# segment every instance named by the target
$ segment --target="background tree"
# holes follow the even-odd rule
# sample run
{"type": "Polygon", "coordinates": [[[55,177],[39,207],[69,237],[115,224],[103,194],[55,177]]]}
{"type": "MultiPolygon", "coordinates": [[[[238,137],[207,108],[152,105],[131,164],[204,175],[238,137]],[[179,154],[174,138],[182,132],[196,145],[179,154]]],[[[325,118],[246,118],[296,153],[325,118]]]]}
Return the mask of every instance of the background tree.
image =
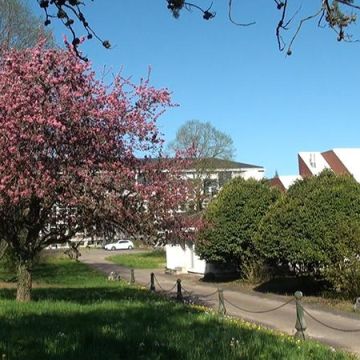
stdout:
{"type": "Polygon", "coordinates": [[[194,194],[193,199],[195,211],[201,211],[203,208],[203,200],[207,197],[205,189],[206,183],[209,179],[209,175],[214,167],[214,159],[232,159],[235,152],[232,140],[230,136],[218,130],[209,122],[202,122],[198,120],[190,120],[181,126],[177,132],[174,140],[169,144],[169,148],[174,155],[178,152],[183,153],[190,152],[191,160],[188,165],[195,170],[194,177],[192,181],[194,194]]]}
{"type": "Polygon", "coordinates": [[[234,157],[235,149],[234,151],[233,141],[230,136],[221,131],[216,129],[210,122],[202,122],[198,120],[190,120],[181,126],[177,131],[175,139],[169,145],[170,150],[174,152],[181,151],[185,151],[189,149],[193,149],[193,157],[199,159],[208,158],[231,159],[234,157]]]}
{"type": "MultiPolygon", "coordinates": [[[[292,50],[292,46],[304,23],[309,21],[313,21],[317,23],[319,28],[328,27],[337,34],[337,41],[353,41],[351,32],[347,29],[356,22],[357,14],[360,9],[360,3],[356,0],[318,0],[313,2],[311,9],[309,13],[304,13],[303,8],[308,8],[306,1],[290,0],[275,0],[268,2],[270,6],[274,6],[279,12],[278,20],[275,25],[275,31],[278,47],[280,51],[286,50],[287,54],[291,56],[292,50]],[[295,30],[289,32],[290,26],[295,23],[295,30]],[[291,34],[285,38],[286,33],[291,34]]],[[[80,38],[74,26],[76,22],[82,25],[88,39],[96,37],[106,49],[111,47],[109,40],[102,40],[94,31],[88,22],[82,10],[81,6],[89,3],[88,1],[72,0],[33,0],[38,2],[39,6],[44,10],[46,18],[45,23],[46,25],[50,24],[52,18],[58,18],[70,31],[73,37],[72,42],[79,57],[83,57],[78,51],[78,46],[80,43],[80,38]]],[[[187,1],[183,0],[166,0],[167,7],[176,19],[184,9],[189,10],[197,9],[205,21],[215,18],[216,13],[212,7],[213,3],[209,1],[209,6],[206,8],[200,0],[187,1]]],[[[257,24],[253,20],[256,16],[251,17],[251,21],[240,22],[236,20],[233,11],[233,6],[240,3],[240,0],[230,0],[226,2],[228,19],[231,23],[237,26],[245,27],[257,24]]],[[[261,4],[259,11],[266,5],[261,4]]],[[[107,5],[109,11],[111,11],[110,5],[107,5]]]]}
{"type": "Polygon", "coordinates": [[[24,0],[0,0],[0,48],[25,48],[34,46],[36,44],[40,37],[46,37],[50,45],[53,45],[53,38],[51,32],[45,28],[42,20],[33,15],[27,4],[24,0]]]}
{"type": "Polygon", "coordinates": [[[213,263],[228,263],[236,265],[241,270],[243,270],[243,266],[253,260],[257,257],[254,244],[253,239],[258,229],[258,225],[264,216],[279,197],[279,191],[274,188],[270,188],[265,182],[252,179],[246,180],[240,177],[238,177],[227,183],[220,192],[218,196],[209,205],[204,216],[204,225],[198,236],[197,245],[197,251],[201,258],[213,263]]]}
{"type": "Polygon", "coordinates": [[[262,255],[274,264],[291,264],[297,273],[317,275],[327,278],[326,272],[346,267],[347,260],[354,259],[360,254],[360,185],[353,177],[336,175],[327,169],[318,176],[305,179],[294,184],[275,206],[273,206],[261,222],[256,240],[256,246],[262,255]]]}
{"type": "Polygon", "coordinates": [[[65,51],[46,49],[43,41],[34,48],[22,50],[6,50],[0,61],[0,236],[9,246],[16,259],[18,267],[17,299],[23,301],[30,299],[32,265],[35,257],[40,251],[51,244],[67,242],[77,233],[97,234],[109,226],[133,233],[145,231],[151,234],[168,231],[173,234],[173,229],[168,227],[179,223],[174,211],[187,197],[187,184],[180,177],[177,160],[160,160],[162,141],[155,122],[165,108],[171,105],[168,90],[151,88],[148,80],[142,80],[138,86],[117,76],[112,86],[105,86],[97,80],[89,65],[81,61],[71,49],[65,51]],[[134,155],[140,152],[149,156],[145,159],[139,159],[134,155]],[[158,159],[152,162],[150,156],[154,156],[158,159]]]}

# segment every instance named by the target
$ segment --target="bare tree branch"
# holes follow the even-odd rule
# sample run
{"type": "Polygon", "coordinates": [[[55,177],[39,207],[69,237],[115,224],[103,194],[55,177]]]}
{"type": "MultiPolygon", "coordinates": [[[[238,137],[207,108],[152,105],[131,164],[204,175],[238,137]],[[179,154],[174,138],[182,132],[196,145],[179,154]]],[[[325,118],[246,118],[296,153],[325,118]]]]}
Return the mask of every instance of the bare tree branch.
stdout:
{"type": "Polygon", "coordinates": [[[289,44],[287,52],[287,55],[291,55],[292,53],[291,47],[297,36],[301,28],[304,23],[305,22],[310,20],[318,16],[324,10],[320,9],[318,12],[303,19],[300,22],[295,33],[292,38],[289,44]]]}
{"type": "Polygon", "coordinates": [[[232,15],[232,0],[229,0],[228,7],[228,17],[231,23],[238,26],[245,26],[243,27],[250,26],[256,24],[256,22],[244,23],[239,23],[233,20],[232,15]]]}
{"type": "MultiPolygon", "coordinates": [[[[359,0],[318,0],[318,9],[312,14],[303,16],[297,19],[302,9],[300,5],[298,10],[290,17],[287,16],[290,4],[296,4],[298,0],[273,0],[277,9],[280,11],[279,19],[275,27],[275,32],[277,44],[280,51],[283,51],[287,46],[287,55],[292,54],[292,47],[294,42],[302,28],[304,23],[311,20],[316,20],[319,28],[324,28],[325,23],[328,27],[336,32],[338,41],[342,41],[353,42],[352,35],[348,30],[349,26],[355,23],[357,17],[357,13],[360,9],[359,0]],[[285,36],[285,32],[290,30],[290,24],[297,23],[295,33],[285,36]]],[[[109,41],[101,39],[90,25],[86,19],[82,9],[84,5],[88,4],[89,0],[36,0],[45,13],[45,25],[49,25],[52,19],[58,19],[68,28],[72,38],[71,43],[78,56],[84,60],[88,60],[80,52],[78,48],[82,40],[81,36],[77,35],[74,26],[76,22],[81,24],[86,33],[85,37],[88,39],[95,38],[100,41],[105,48],[110,48],[111,46],[109,41]]],[[[212,19],[216,16],[216,12],[211,10],[214,3],[209,3],[208,9],[199,5],[200,0],[194,0],[190,2],[183,0],[165,0],[167,7],[175,18],[179,18],[182,10],[195,10],[202,14],[202,18],[206,20],[212,19]]],[[[228,0],[227,5],[227,16],[229,21],[236,26],[245,27],[255,25],[255,21],[246,23],[238,22],[234,19],[234,0],[228,0]]]]}

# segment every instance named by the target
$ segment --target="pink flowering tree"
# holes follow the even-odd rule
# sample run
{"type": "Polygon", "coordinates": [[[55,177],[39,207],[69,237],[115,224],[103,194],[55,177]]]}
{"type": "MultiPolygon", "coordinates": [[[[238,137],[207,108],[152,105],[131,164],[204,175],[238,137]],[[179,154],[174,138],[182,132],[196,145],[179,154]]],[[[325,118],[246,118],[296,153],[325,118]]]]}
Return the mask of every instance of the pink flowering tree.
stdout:
{"type": "Polygon", "coordinates": [[[111,86],[106,86],[97,80],[89,64],[81,61],[72,50],[48,50],[40,42],[35,48],[23,50],[11,50],[3,52],[0,61],[0,238],[7,243],[17,260],[18,274],[17,299],[21,301],[31,300],[31,274],[34,258],[40,251],[51,244],[68,242],[76,233],[95,234],[114,227],[130,233],[151,235],[175,233],[175,228],[180,229],[181,220],[175,211],[187,196],[187,183],[181,178],[182,160],[161,159],[162,140],[155,123],[166,107],[171,106],[169,92],[165,89],[158,90],[150,86],[147,79],[136,85],[120,77],[115,78],[111,86]]]}

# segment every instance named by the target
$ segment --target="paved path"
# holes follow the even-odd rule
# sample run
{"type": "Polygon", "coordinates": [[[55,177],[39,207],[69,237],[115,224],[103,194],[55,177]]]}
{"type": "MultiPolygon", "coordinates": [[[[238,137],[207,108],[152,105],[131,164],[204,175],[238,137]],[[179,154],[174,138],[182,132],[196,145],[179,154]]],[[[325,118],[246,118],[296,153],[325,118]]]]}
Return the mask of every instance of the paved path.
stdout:
{"type": "MultiPolygon", "coordinates": [[[[231,315],[262,324],[268,327],[277,329],[290,334],[295,334],[294,324],[296,315],[294,302],[286,305],[278,310],[266,313],[253,313],[239,310],[238,307],[252,311],[266,310],[275,308],[286,302],[287,298],[279,296],[269,296],[261,294],[244,292],[240,290],[230,290],[224,289],[224,297],[228,302],[226,303],[227,313],[231,315]],[[235,307],[229,304],[231,303],[237,306],[235,307]]],[[[313,338],[330,345],[356,353],[360,355],[360,331],[356,332],[343,332],[330,329],[313,320],[309,316],[305,315],[307,326],[306,334],[313,338]]],[[[317,307],[306,304],[303,306],[317,319],[330,326],[342,329],[360,329],[360,317],[355,314],[338,312],[333,312],[322,310],[317,307]]],[[[127,267],[118,266],[104,259],[110,254],[103,250],[96,250],[86,251],[82,251],[81,261],[103,272],[108,273],[112,271],[119,272],[122,278],[129,281],[130,279],[130,271],[127,267]]],[[[205,295],[216,292],[217,288],[216,285],[202,282],[199,281],[199,277],[186,275],[182,277],[182,284],[185,289],[201,299],[205,295]]],[[[178,276],[164,274],[163,270],[158,269],[153,271],[161,286],[166,290],[172,288],[175,283],[178,276]]],[[[136,282],[140,284],[145,285],[149,283],[151,270],[144,270],[136,269],[135,274],[136,282]]],[[[206,298],[206,303],[213,308],[217,308],[218,304],[218,294],[206,298]]],[[[126,253],[129,251],[123,251],[116,254],[126,253]]]]}

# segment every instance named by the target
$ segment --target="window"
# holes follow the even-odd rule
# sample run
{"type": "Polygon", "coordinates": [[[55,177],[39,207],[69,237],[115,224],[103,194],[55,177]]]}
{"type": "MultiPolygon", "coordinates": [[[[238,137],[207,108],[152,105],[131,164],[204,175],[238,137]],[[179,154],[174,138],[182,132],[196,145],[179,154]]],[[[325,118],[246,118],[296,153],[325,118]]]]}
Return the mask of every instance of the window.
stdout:
{"type": "Polygon", "coordinates": [[[218,183],[216,179],[205,179],[204,182],[204,194],[207,195],[213,196],[213,195],[217,194],[218,190],[218,183]]]}
{"type": "Polygon", "coordinates": [[[147,185],[147,182],[145,174],[138,174],[137,179],[137,183],[143,185],[147,185]]]}
{"type": "Polygon", "coordinates": [[[224,186],[224,184],[230,180],[231,180],[232,176],[232,172],[230,171],[223,171],[218,174],[219,182],[219,186],[220,188],[224,186]]]}

